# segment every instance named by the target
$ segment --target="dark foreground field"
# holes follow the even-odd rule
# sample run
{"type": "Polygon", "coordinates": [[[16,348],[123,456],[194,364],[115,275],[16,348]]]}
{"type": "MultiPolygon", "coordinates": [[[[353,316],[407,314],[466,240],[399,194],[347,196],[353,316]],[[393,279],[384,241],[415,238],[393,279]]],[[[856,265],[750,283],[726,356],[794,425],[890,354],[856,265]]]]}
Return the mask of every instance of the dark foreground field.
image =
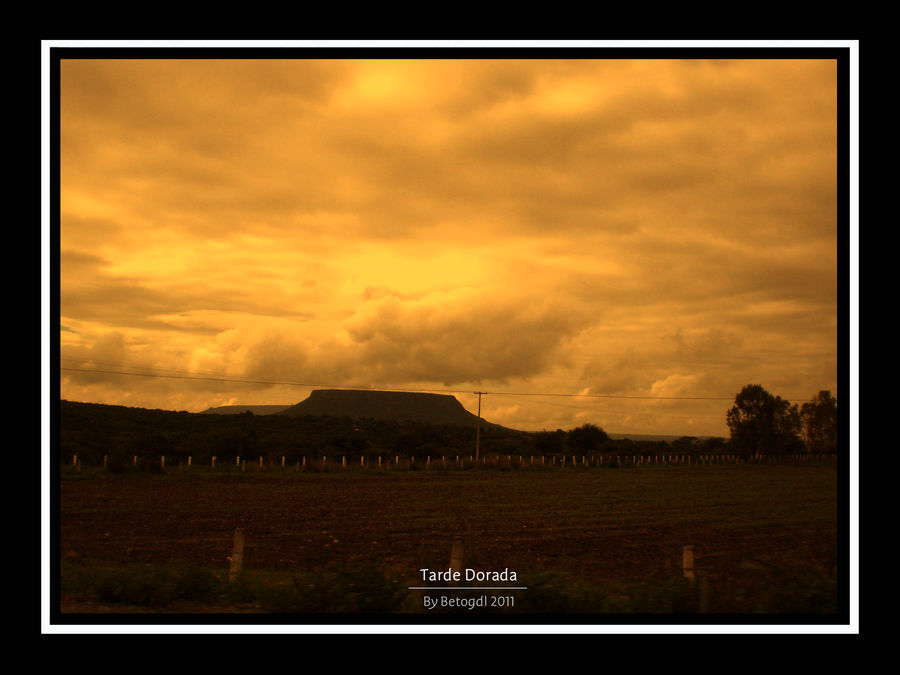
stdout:
{"type": "Polygon", "coordinates": [[[837,474],[835,465],[760,465],[653,466],[614,470],[596,469],[489,471],[274,473],[222,475],[178,473],[158,475],[63,474],[60,487],[61,612],[353,612],[616,613],[620,612],[827,613],[837,612],[837,474]],[[407,587],[425,585],[419,569],[447,570],[454,537],[463,538],[466,568],[516,571],[518,587],[510,607],[424,610],[422,592],[407,587]],[[235,527],[243,528],[246,539],[243,586],[226,583],[235,527]],[[698,582],[691,584],[683,579],[683,546],[694,546],[698,582]],[[134,578],[144,578],[144,592],[133,590],[134,578]]]}

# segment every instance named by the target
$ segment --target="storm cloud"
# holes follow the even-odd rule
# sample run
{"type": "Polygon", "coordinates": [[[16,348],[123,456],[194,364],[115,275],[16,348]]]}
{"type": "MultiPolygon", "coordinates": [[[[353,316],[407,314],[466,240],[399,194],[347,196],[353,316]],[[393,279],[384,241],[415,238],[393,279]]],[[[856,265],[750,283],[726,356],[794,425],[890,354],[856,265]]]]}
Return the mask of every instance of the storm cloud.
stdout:
{"type": "Polygon", "coordinates": [[[591,421],[611,431],[724,435],[727,401],[690,402],[689,397],[729,397],[752,381],[783,397],[807,400],[822,388],[837,393],[837,69],[831,60],[475,59],[294,59],[279,60],[65,59],[61,67],[60,337],[65,367],[120,364],[188,379],[61,372],[63,398],[196,411],[227,403],[296,404],[313,385],[505,391],[485,398],[485,415],[494,422],[531,429],[564,427],[591,421]],[[509,397],[516,392],[582,394],[581,398],[509,397]]]}

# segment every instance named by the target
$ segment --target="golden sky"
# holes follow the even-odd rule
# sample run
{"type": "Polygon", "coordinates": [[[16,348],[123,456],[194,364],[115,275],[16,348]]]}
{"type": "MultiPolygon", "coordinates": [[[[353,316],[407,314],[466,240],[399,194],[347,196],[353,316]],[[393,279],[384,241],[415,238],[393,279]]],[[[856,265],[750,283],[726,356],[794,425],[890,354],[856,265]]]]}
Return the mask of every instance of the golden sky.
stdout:
{"type": "MultiPolygon", "coordinates": [[[[504,392],[483,397],[486,419],[519,429],[567,429],[590,421],[611,432],[728,436],[725,413],[739,389],[750,382],[800,403],[826,388],[837,394],[837,68],[833,60],[296,60],[63,60],[61,64],[60,321],[63,399],[189,411],[230,404],[293,404],[307,397],[311,387],[227,382],[192,377],[380,388],[504,392]],[[177,375],[172,378],[77,372],[71,368],[177,375]],[[591,394],[579,397],[513,396],[508,393],[591,394]]],[[[474,413],[476,396],[456,395],[474,413]]]]}

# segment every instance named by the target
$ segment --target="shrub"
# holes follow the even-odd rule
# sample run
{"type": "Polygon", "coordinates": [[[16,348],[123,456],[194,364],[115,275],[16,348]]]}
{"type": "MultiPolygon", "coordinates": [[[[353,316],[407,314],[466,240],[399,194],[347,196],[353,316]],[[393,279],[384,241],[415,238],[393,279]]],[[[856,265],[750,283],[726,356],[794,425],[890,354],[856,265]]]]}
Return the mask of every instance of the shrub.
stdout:
{"type": "Polygon", "coordinates": [[[142,606],[164,606],[170,604],[176,597],[173,582],[162,568],[149,565],[141,565],[109,569],[105,569],[95,576],[95,593],[100,602],[121,603],[142,606]]]}
{"type": "Polygon", "coordinates": [[[541,572],[529,577],[528,590],[517,605],[517,610],[525,613],[548,614],[605,613],[613,611],[613,600],[599,588],[581,582],[575,577],[566,573],[550,572],[541,572]]]}
{"type": "Polygon", "coordinates": [[[174,586],[175,596],[179,599],[202,602],[209,602],[221,589],[221,583],[211,570],[193,565],[189,565],[177,573],[174,586]]]}
{"type": "Polygon", "coordinates": [[[113,455],[108,458],[106,467],[109,472],[115,475],[121,475],[130,472],[134,469],[133,462],[128,458],[118,455],[113,455]]]}
{"type": "Polygon", "coordinates": [[[311,571],[298,569],[283,575],[273,575],[258,579],[255,588],[255,594],[261,608],[266,612],[303,614],[348,613],[388,613],[398,611],[407,599],[404,585],[377,565],[358,564],[350,567],[311,571]]]}

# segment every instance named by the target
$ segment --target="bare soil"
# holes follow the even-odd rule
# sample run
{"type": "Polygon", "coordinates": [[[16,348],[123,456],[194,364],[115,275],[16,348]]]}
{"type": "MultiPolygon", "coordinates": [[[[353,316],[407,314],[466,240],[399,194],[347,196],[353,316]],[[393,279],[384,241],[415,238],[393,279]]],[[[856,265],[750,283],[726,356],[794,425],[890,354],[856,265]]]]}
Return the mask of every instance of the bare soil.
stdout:
{"type": "Polygon", "coordinates": [[[694,545],[697,570],[712,579],[725,578],[755,567],[788,570],[803,567],[834,571],[838,561],[837,471],[833,465],[643,467],[619,470],[587,469],[535,471],[398,472],[340,471],[316,474],[279,472],[227,476],[183,473],[160,476],[109,476],[63,478],[59,486],[59,555],[65,559],[111,564],[189,562],[215,569],[228,569],[235,527],[243,528],[246,537],[244,567],[259,570],[330,567],[374,561],[421,581],[420,568],[447,569],[454,537],[463,537],[466,568],[517,571],[519,577],[540,570],[564,571],[595,582],[661,579],[681,574],[683,546],[694,545]]]}

